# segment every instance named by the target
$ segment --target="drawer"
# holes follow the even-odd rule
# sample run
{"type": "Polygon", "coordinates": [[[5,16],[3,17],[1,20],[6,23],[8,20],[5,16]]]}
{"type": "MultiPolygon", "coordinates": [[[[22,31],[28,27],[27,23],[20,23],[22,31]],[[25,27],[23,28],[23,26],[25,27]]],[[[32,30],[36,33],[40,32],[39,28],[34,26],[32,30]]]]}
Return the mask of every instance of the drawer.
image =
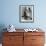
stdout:
{"type": "Polygon", "coordinates": [[[23,41],[23,36],[4,36],[3,39],[3,43],[7,43],[5,44],[12,43],[19,42],[23,41]]]}
{"type": "Polygon", "coordinates": [[[43,44],[44,42],[44,36],[32,36],[32,43],[35,44],[43,44]]]}
{"type": "Polygon", "coordinates": [[[23,36],[23,32],[4,32],[3,35],[6,36],[23,36]]]}
{"type": "Polygon", "coordinates": [[[32,36],[24,36],[24,40],[32,40],[32,36]]]}
{"type": "Polygon", "coordinates": [[[44,44],[30,44],[33,46],[44,46],[44,44]]]}
{"type": "Polygon", "coordinates": [[[32,42],[32,37],[28,36],[27,36],[25,37],[24,38],[24,46],[31,46],[32,42]]]}
{"type": "Polygon", "coordinates": [[[2,46],[15,46],[15,43],[3,43],[2,46]]]}
{"type": "Polygon", "coordinates": [[[16,44],[2,44],[2,46],[23,46],[23,43],[18,43],[16,44]]]}
{"type": "Polygon", "coordinates": [[[44,36],[44,32],[24,32],[24,36],[32,36],[30,35],[35,36],[44,36]]]}

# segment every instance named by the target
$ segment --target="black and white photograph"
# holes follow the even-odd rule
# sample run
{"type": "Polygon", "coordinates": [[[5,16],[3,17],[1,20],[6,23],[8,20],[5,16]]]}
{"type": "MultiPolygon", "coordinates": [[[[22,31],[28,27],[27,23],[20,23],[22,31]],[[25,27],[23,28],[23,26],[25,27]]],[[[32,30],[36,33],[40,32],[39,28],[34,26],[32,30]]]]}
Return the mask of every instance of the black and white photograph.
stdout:
{"type": "Polygon", "coordinates": [[[20,22],[34,22],[34,5],[20,5],[19,8],[19,16],[20,18],[19,17],[20,22]]]}

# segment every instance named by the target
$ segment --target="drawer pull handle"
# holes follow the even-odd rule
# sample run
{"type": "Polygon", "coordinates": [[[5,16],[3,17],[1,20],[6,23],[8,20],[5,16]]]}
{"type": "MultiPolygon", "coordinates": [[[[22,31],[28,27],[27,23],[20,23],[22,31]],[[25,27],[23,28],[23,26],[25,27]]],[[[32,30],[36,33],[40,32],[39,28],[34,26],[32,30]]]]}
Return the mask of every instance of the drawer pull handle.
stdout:
{"type": "Polygon", "coordinates": [[[13,40],[13,38],[8,38],[11,40],[13,40]]]}
{"type": "Polygon", "coordinates": [[[13,40],[11,38],[8,39],[13,40]]]}
{"type": "Polygon", "coordinates": [[[33,39],[31,40],[35,40],[37,39],[33,39]]]}

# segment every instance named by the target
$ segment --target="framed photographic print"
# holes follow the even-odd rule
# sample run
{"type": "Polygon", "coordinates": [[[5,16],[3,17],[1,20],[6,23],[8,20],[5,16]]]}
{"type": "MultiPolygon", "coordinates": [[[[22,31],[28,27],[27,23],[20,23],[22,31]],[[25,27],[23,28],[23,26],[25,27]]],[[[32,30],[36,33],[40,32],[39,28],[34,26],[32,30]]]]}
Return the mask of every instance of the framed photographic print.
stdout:
{"type": "Polygon", "coordinates": [[[26,23],[29,22],[34,22],[34,5],[20,5],[19,8],[19,21],[22,22],[26,23]]]}

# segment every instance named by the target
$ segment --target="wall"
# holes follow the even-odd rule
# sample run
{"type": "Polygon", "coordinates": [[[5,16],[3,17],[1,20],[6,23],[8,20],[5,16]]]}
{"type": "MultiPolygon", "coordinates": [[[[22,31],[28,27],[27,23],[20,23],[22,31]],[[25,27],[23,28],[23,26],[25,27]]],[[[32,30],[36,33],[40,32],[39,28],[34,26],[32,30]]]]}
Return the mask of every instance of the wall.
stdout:
{"type": "Polygon", "coordinates": [[[10,24],[12,24],[17,28],[27,28],[31,27],[29,28],[34,27],[39,27],[40,26],[46,28],[46,21],[45,23],[46,17],[46,4],[45,6],[46,2],[45,0],[44,1],[42,0],[43,1],[39,0],[28,0],[30,1],[26,0],[1,0],[1,9],[0,22],[0,26],[2,24],[6,26],[10,24]],[[33,3],[34,7],[34,23],[20,23],[19,20],[19,5],[32,5],[33,3]]]}

